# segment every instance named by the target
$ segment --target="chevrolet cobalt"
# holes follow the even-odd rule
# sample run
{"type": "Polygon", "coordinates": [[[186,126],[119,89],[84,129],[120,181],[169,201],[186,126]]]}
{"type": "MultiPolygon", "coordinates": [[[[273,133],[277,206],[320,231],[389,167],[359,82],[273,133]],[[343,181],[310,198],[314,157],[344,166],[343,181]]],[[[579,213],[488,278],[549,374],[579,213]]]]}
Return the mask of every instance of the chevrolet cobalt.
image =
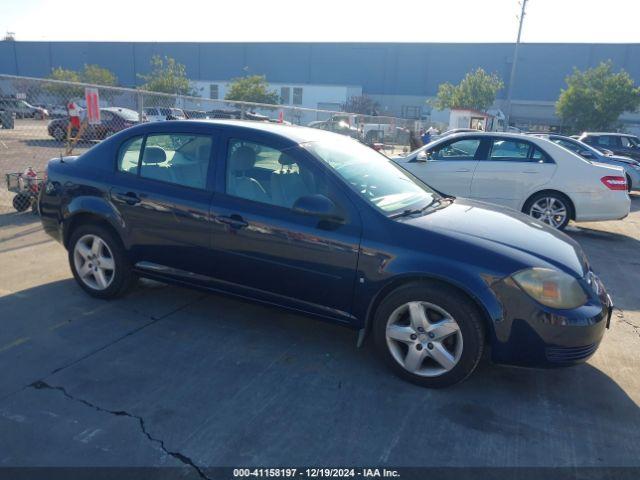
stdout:
{"type": "Polygon", "coordinates": [[[79,286],[92,296],[105,299],[123,294],[138,276],[218,292],[299,312],[359,330],[361,341],[370,332],[380,357],[401,377],[427,387],[443,387],[462,381],[474,371],[486,348],[498,363],[546,367],[570,365],[583,361],[595,352],[611,316],[611,301],[579,245],[564,234],[529,216],[480,202],[444,196],[380,154],[350,138],[315,129],[266,123],[223,120],[158,122],[135,126],[114,135],[80,156],[51,159],[39,202],[43,228],[67,248],[70,267],[79,286]]]}

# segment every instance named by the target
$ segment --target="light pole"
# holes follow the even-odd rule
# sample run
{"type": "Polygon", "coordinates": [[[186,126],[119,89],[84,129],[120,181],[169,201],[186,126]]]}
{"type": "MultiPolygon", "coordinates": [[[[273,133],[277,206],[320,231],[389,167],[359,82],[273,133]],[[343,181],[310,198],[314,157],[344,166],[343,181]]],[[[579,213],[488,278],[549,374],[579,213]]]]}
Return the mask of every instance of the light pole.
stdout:
{"type": "Polygon", "coordinates": [[[528,0],[522,0],[522,6],[519,23],[517,38],[515,45],[511,70],[507,93],[507,103],[505,123],[505,128],[508,129],[512,110],[512,97],[517,65],[519,47],[524,19],[526,6],[528,0]]]}

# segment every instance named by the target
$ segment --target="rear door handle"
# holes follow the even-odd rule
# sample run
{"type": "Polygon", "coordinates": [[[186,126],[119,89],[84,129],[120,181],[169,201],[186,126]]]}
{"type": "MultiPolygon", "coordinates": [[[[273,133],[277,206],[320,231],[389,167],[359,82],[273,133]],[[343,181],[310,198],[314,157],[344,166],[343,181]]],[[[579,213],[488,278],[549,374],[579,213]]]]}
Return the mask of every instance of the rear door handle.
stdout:
{"type": "Polygon", "coordinates": [[[232,228],[236,229],[240,229],[248,226],[248,224],[239,214],[233,214],[229,216],[217,216],[216,219],[217,222],[228,225],[232,228]]]}
{"type": "Polygon", "coordinates": [[[522,171],[522,173],[531,174],[537,174],[538,172],[539,171],[531,170],[526,170],[522,171]]]}
{"type": "Polygon", "coordinates": [[[470,172],[470,169],[462,168],[454,171],[457,172],[462,173],[466,172],[470,172]]]}
{"type": "Polygon", "coordinates": [[[112,195],[118,200],[124,202],[130,205],[134,205],[140,203],[141,201],[140,197],[136,193],[132,192],[116,192],[112,195]]]}

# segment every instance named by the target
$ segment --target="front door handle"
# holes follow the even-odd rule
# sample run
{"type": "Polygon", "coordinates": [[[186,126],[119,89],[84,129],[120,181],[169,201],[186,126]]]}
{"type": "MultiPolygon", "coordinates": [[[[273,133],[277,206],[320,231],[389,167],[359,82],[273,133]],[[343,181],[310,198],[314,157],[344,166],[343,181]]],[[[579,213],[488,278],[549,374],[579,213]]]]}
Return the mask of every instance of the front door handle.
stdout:
{"type": "Polygon", "coordinates": [[[470,169],[462,168],[455,170],[455,172],[460,173],[470,172],[470,169]]]}
{"type": "Polygon", "coordinates": [[[116,192],[112,195],[118,200],[126,203],[129,205],[134,205],[140,203],[141,201],[140,197],[136,193],[132,192],[116,192]]]}
{"type": "Polygon", "coordinates": [[[233,214],[229,216],[217,216],[216,219],[217,222],[228,225],[232,228],[236,229],[240,229],[248,226],[248,224],[239,214],[233,214]]]}

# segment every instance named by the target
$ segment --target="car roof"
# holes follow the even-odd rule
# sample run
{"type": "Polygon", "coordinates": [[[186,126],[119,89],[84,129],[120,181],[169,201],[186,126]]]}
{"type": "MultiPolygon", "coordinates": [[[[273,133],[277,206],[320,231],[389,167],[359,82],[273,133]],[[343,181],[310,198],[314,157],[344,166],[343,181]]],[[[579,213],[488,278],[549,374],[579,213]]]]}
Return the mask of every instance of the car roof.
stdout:
{"type": "Polygon", "coordinates": [[[583,132],[582,136],[591,136],[589,135],[597,136],[605,136],[603,135],[610,136],[633,137],[637,138],[636,135],[624,133],[612,132],[583,132]]]}
{"type": "Polygon", "coordinates": [[[116,112],[116,113],[125,111],[137,113],[135,110],[123,107],[101,107],[100,110],[105,111],[116,112]]]}
{"type": "Polygon", "coordinates": [[[527,134],[507,132],[496,132],[474,131],[465,131],[463,132],[453,133],[449,135],[443,137],[439,140],[449,140],[457,138],[474,137],[496,137],[511,138],[525,140],[531,140],[532,138],[536,138],[536,136],[527,134]]]}
{"type": "Polygon", "coordinates": [[[350,137],[323,130],[295,125],[291,125],[262,121],[241,120],[229,119],[197,119],[192,120],[178,120],[170,122],[172,125],[205,124],[227,127],[231,127],[249,131],[269,133],[289,140],[297,144],[302,143],[326,140],[335,140],[337,134],[341,138],[349,139],[350,137]]]}

